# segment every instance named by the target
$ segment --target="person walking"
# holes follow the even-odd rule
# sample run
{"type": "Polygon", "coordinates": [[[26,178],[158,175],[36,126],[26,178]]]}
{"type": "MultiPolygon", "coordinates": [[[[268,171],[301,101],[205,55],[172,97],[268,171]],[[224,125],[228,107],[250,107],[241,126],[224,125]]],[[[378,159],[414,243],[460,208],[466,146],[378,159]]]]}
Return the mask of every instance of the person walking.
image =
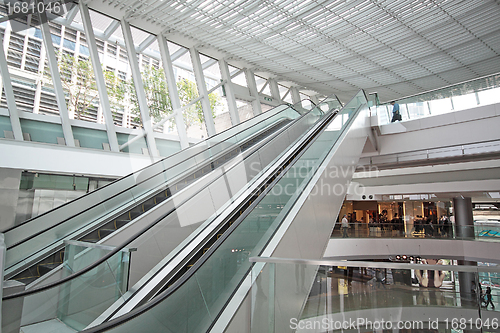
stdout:
{"type": "Polygon", "coordinates": [[[491,287],[488,286],[486,290],[485,299],[485,303],[486,303],[484,307],[487,309],[487,308],[490,303],[494,311],[495,307],[492,301],[491,287]]]}
{"type": "Polygon", "coordinates": [[[348,238],[348,233],[349,223],[347,219],[347,215],[345,213],[342,219],[341,224],[341,225],[343,233],[342,234],[342,238],[348,238]]]}
{"type": "Polygon", "coordinates": [[[399,104],[392,100],[391,105],[393,105],[393,109],[392,112],[393,116],[391,122],[392,123],[396,121],[401,121],[402,119],[400,112],[400,109],[399,104]]]}

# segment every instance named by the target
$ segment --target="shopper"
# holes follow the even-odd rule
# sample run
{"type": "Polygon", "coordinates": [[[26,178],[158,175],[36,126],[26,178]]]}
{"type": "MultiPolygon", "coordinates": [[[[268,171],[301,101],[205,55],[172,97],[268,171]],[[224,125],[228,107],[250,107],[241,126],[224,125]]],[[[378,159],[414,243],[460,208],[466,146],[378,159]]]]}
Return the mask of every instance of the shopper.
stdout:
{"type": "Polygon", "coordinates": [[[400,112],[400,109],[399,104],[392,100],[391,105],[393,105],[393,109],[392,112],[393,116],[391,122],[392,123],[396,121],[401,121],[402,119],[400,112]]]}
{"type": "Polygon", "coordinates": [[[344,215],[341,222],[342,232],[343,230],[342,238],[348,238],[348,233],[349,223],[347,219],[347,215],[345,213],[344,215]]]}

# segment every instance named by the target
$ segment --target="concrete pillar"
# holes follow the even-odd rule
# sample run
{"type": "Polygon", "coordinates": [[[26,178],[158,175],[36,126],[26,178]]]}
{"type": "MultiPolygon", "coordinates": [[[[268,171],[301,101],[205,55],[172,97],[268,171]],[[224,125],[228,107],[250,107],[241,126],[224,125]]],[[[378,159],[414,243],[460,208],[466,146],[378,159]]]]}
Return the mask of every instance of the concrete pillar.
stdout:
{"type": "MultiPolygon", "coordinates": [[[[455,233],[458,238],[462,238],[469,239],[474,238],[473,218],[471,197],[453,198],[453,208],[455,220],[455,233]]],[[[462,302],[476,302],[477,298],[478,284],[479,282],[476,278],[476,274],[468,272],[459,272],[458,275],[460,291],[462,302]]],[[[477,266],[475,262],[464,260],[457,260],[458,265],[471,266],[477,266]]]]}

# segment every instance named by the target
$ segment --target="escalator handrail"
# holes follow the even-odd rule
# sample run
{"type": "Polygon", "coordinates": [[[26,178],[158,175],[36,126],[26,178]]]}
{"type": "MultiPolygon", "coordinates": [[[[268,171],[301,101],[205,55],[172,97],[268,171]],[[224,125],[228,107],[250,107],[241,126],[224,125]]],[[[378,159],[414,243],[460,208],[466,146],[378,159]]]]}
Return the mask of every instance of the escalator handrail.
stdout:
{"type": "MultiPolygon", "coordinates": [[[[45,285],[27,290],[17,293],[6,296],[3,296],[2,300],[4,301],[20,297],[23,297],[38,293],[50,289],[82,275],[88,272],[107,260],[138,238],[144,233],[155,226],[160,222],[167,216],[178,208],[172,208],[167,212],[160,217],[157,218],[154,222],[142,229],[132,236],[130,237],[101,258],[78,271],[71,274],[57,281],[52,282],[45,285]]],[[[311,111],[315,109],[319,111],[324,114],[324,112],[318,107],[314,107],[311,111]]],[[[191,197],[196,195],[204,189],[204,188],[194,193],[191,197]]],[[[297,120],[305,116],[305,114],[294,120],[297,120]]],[[[186,202],[189,198],[185,200],[186,202]]]]}
{"type": "MultiPolygon", "coordinates": [[[[76,216],[80,215],[84,211],[77,211],[76,213],[62,220],[23,239],[15,243],[10,245],[7,250],[14,248],[47,231],[60,225],[76,216]]],[[[83,196],[62,205],[56,208],[38,216],[24,222],[11,228],[4,232],[5,233],[19,227],[23,226],[27,223],[31,222],[62,207],[72,203],[103,188],[111,184],[117,182],[115,181],[100,188],[92,192],[87,193],[83,196]]],[[[99,202],[85,209],[89,209],[97,206],[108,200],[112,199],[116,196],[125,192],[145,182],[151,178],[156,176],[160,173],[165,171],[165,169],[135,184],[131,187],[125,189],[121,191],[101,202],[99,202]]],[[[207,150],[204,150],[198,153],[179,162],[171,167],[178,165],[196,156],[205,152],[207,150]]],[[[117,180],[118,181],[125,178],[129,177],[139,172],[141,172],[146,168],[144,168],[136,172],[128,175],[117,180]]],[[[225,143],[222,140],[221,142],[207,148],[208,149],[215,147],[219,144],[225,143]]],[[[301,113],[292,107],[289,107],[298,113],[300,119],[301,113]]],[[[165,159],[158,161],[147,167],[157,164],[165,159]]],[[[236,135],[248,129],[246,129],[234,134],[236,135]]],[[[285,109],[279,112],[287,110],[285,109]]],[[[275,116],[273,115],[267,118],[275,116]]]]}
{"type": "MultiPolygon", "coordinates": [[[[195,144],[183,150],[178,151],[151,164],[141,169],[119,178],[91,192],[85,194],[73,200],[63,204],[53,209],[48,211],[22,222],[22,223],[12,226],[7,229],[3,231],[4,234],[20,227],[50,213],[67,205],[73,203],[86,197],[113,184],[119,181],[132,176],[138,174],[142,172],[147,168],[149,168],[174,156],[189,149],[193,149],[199,145],[206,143],[207,140],[213,140],[213,139],[229,130],[234,129],[234,126],[195,144]]],[[[208,149],[215,147],[220,144],[224,143],[224,140],[212,146],[208,147],[204,150],[197,153],[183,160],[172,166],[172,167],[179,164],[184,162],[189,159],[204,152],[208,149]]],[[[267,114],[270,110],[256,116],[240,122],[237,126],[249,121],[254,120],[255,122],[255,118],[261,116],[267,116],[267,114]]],[[[292,109],[300,114],[300,112],[294,109],[295,105],[286,105],[287,107],[292,109]]],[[[249,128],[245,128],[238,132],[231,137],[240,134],[249,128]]],[[[285,104],[281,104],[272,109],[274,109],[284,105],[285,104]]],[[[275,114],[268,117],[264,117],[264,119],[269,118],[275,115],[275,114]]],[[[277,113],[287,110],[283,109],[277,113]]],[[[133,186],[139,185],[138,183],[133,186]]],[[[77,215],[77,214],[74,215],[69,218],[77,215]]]]}
{"type": "MultiPolygon", "coordinates": [[[[254,201],[249,208],[234,222],[231,226],[207,251],[184,275],[169,288],[164,291],[147,303],[134,309],[128,313],[117,318],[96,326],[80,331],[86,333],[94,333],[103,332],[107,330],[118,326],[146,312],[158,304],[162,302],[178,289],[193,276],[200,267],[217,249],[241,223],[251,210],[256,207],[259,202],[274,186],[286,173],[293,165],[295,163],[290,163],[280,175],[273,180],[272,184],[267,187],[261,194],[258,199],[254,201]]],[[[355,117],[354,116],[348,120],[349,126],[345,126],[342,133],[350,127],[350,125],[355,117]]],[[[251,266],[245,274],[245,277],[252,268],[251,266]]],[[[335,116],[343,111],[343,107],[339,112],[334,115],[335,116]]],[[[219,312],[213,322],[217,319],[220,314],[219,312]]],[[[223,307],[222,310],[227,306],[227,302],[223,307]]],[[[336,117],[332,117],[328,121],[332,120],[336,117]]],[[[236,292],[237,287],[232,293],[236,292]]],[[[352,100],[358,95],[356,94],[352,100]]],[[[342,136],[340,135],[336,141],[342,136]]],[[[272,239],[272,235],[268,242],[272,239]]],[[[309,147],[312,142],[307,146],[309,147]]],[[[306,149],[300,155],[304,153],[306,149]]],[[[348,103],[343,106],[350,104],[348,103]]]]}

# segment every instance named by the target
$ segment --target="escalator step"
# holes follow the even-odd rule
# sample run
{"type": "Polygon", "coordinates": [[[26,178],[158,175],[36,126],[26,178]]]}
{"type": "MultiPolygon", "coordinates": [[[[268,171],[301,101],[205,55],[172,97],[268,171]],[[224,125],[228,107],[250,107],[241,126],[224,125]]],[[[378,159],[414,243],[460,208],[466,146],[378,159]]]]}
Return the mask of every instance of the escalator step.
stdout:
{"type": "Polygon", "coordinates": [[[132,220],[141,215],[141,213],[139,212],[134,211],[130,211],[129,213],[129,217],[131,221],[132,220]]]}
{"type": "Polygon", "coordinates": [[[98,232],[99,239],[102,239],[115,232],[117,230],[113,229],[99,229],[98,232]]]}
{"type": "Polygon", "coordinates": [[[46,274],[52,270],[60,265],[60,263],[53,263],[49,264],[39,264],[37,268],[40,275],[41,276],[45,275],[46,274]]]}
{"type": "Polygon", "coordinates": [[[119,229],[126,225],[131,221],[129,220],[116,220],[115,225],[117,230],[118,229],[119,229]]]}

